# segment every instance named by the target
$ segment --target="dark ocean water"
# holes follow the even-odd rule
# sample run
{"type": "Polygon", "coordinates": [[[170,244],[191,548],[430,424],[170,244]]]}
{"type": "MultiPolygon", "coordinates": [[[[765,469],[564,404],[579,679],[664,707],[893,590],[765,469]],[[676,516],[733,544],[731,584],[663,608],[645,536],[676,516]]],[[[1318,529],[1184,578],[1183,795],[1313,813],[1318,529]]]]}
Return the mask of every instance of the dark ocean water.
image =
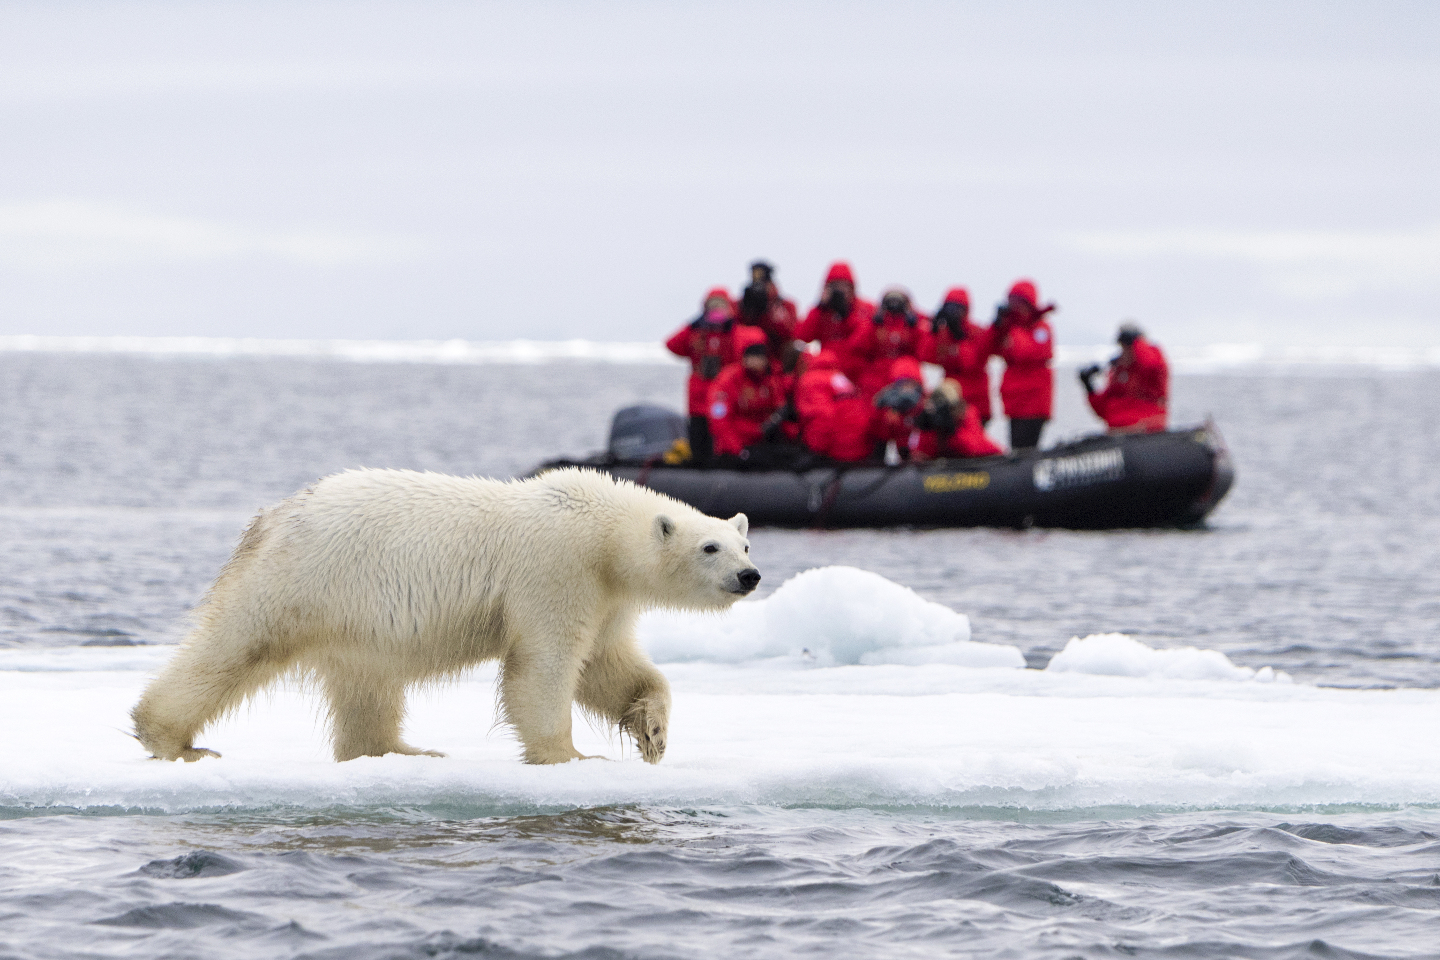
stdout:
{"type": "MultiPolygon", "coordinates": [[[[1440,956],[1440,810],[1429,808],[1173,811],[1126,807],[1039,814],[1022,810],[880,811],[733,807],[699,809],[595,808],[541,816],[477,817],[473,811],[373,807],[288,814],[81,815],[6,806],[0,825],[0,960],[23,957],[873,956],[1154,957],[1440,956]]],[[[0,647],[173,642],[252,511],[331,471],[365,465],[513,476],[548,457],[600,447],[611,410],[634,401],[678,402],[682,377],[676,368],[591,364],[464,366],[0,354],[0,647]]],[[[1242,665],[1279,667],[1304,684],[1440,688],[1440,374],[1354,371],[1177,376],[1173,407],[1180,423],[1215,416],[1238,463],[1237,485],[1205,530],[1083,533],[1036,531],[754,532],[752,546],[770,591],[795,571],[830,562],[865,567],[971,616],[975,640],[1015,644],[1041,666],[1073,635],[1123,631],[1150,645],[1217,648],[1242,665]]],[[[1069,378],[1062,379],[1054,438],[1093,429],[1069,378]]],[[[1394,735],[1434,738],[1437,727],[1394,735]]]]}

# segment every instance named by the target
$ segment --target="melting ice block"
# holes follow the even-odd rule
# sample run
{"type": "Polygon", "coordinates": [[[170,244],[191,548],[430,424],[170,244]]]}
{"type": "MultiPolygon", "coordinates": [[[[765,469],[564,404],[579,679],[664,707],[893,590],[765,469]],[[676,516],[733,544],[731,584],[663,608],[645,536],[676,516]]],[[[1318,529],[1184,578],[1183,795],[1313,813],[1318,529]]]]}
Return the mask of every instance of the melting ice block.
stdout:
{"type": "Polygon", "coordinates": [[[1186,680],[1230,680],[1290,683],[1290,676],[1267,667],[1257,669],[1235,665],[1223,652],[1189,647],[1173,649],[1154,649],[1126,635],[1111,633],[1070,639],[1065,649],[1055,656],[1046,667],[1046,671],[1127,677],[1186,680]]]}
{"type": "Polygon", "coordinates": [[[897,664],[914,665],[939,663],[970,667],[1024,668],[1024,656],[1013,646],[970,642],[969,618],[874,573],[850,567],[838,566],[813,569],[797,574],[766,599],[738,603],[721,615],[653,611],[640,619],[638,637],[657,663],[711,662],[740,663],[783,658],[819,666],[897,664]]]}

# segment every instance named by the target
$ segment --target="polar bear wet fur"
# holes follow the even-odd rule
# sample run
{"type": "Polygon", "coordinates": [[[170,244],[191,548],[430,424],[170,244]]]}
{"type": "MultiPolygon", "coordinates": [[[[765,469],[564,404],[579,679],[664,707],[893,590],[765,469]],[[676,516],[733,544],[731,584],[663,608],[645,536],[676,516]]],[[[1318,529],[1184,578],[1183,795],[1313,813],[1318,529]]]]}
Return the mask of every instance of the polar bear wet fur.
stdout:
{"type": "Polygon", "coordinates": [[[193,630],[132,711],[136,737],[156,758],[193,760],[218,754],[193,744],[199,731],[284,674],[310,676],[326,699],[336,760],[393,753],[428,753],[401,740],[407,687],[452,675],[485,660],[501,661],[500,706],[531,763],[558,763],[581,757],[571,741],[572,703],[632,735],[644,760],[657,763],[665,751],[670,698],[668,684],[634,639],[635,618],[646,608],[721,610],[753,590],[761,577],[748,558],[747,518],[714,519],[666,496],[595,471],[563,468],[529,480],[507,482],[395,470],[355,470],[328,477],[256,516],[199,608],[193,630]]]}

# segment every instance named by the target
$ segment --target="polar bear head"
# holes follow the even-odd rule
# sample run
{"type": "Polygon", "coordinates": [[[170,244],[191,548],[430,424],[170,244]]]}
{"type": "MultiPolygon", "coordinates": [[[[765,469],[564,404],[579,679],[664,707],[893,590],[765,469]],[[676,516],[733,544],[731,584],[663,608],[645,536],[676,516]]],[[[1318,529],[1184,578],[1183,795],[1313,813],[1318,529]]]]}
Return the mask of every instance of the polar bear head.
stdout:
{"type": "Polygon", "coordinates": [[[657,600],[664,606],[688,609],[722,609],[754,591],[762,576],[749,558],[748,519],[743,513],[726,520],[717,519],[689,510],[671,510],[655,514],[651,526],[651,541],[661,560],[661,580],[657,600]]]}

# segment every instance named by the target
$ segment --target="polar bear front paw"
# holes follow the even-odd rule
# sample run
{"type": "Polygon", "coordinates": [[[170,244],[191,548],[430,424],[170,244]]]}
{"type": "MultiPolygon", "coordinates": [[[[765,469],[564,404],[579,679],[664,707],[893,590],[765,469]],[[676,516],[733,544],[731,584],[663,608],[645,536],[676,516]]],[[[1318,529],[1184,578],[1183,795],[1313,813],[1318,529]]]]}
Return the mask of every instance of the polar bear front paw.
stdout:
{"type": "Polygon", "coordinates": [[[646,697],[637,700],[629,707],[620,722],[620,728],[634,739],[643,759],[648,763],[657,764],[665,753],[668,722],[668,706],[657,698],[646,697]]]}
{"type": "Polygon", "coordinates": [[[187,747],[180,750],[177,757],[187,763],[194,762],[206,757],[221,758],[221,753],[207,748],[199,747],[187,747]]]}

